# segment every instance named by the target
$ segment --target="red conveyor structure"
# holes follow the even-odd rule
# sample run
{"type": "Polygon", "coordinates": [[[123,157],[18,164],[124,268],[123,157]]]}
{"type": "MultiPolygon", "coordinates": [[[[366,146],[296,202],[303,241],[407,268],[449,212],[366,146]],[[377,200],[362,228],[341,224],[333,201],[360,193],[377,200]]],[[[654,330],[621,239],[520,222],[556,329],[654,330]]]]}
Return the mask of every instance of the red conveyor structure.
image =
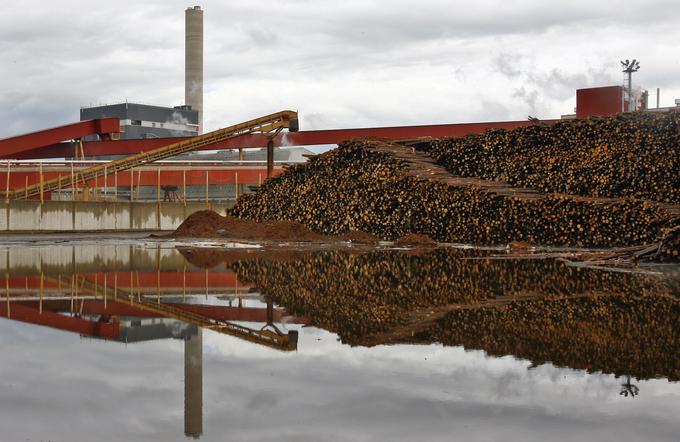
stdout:
{"type": "MultiPolygon", "coordinates": [[[[27,159],[60,158],[73,156],[78,142],[71,140],[97,134],[104,138],[100,141],[82,141],[82,152],[87,157],[114,155],[125,155],[148,151],[175,143],[187,140],[189,138],[156,138],[133,140],[116,140],[109,135],[119,130],[117,119],[104,119],[82,122],[0,140],[0,159],[27,159]]],[[[530,121],[507,121],[501,122],[461,123],[451,124],[320,130],[280,133],[272,139],[274,147],[293,146],[331,145],[355,138],[371,137],[389,139],[403,139],[453,137],[485,132],[490,129],[510,129],[535,124],[530,121]]],[[[265,148],[270,138],[261,134],[247,134],[218,143],[201,147],[200,150],[265,148]]],[[[551,123],[555,120],[547,120],[542,123],[551,123]]]]}
{"type": "Polygon", "coordinates": [[[0,139],[0,154],[2,158],[9,159],[32,158],[29,153],[33,151],[39,152],[43,149],[49,150],[51,146],[60,145],[69,146],[71,150],[58,157],[74,156],[76,143],[68,140],[81,140],[86,137],[96,135],[105,142],[115,139],[120,131],[120,121],[116,118],[106,118],[101,119],[87,120],[21,135],[0,139]]]}

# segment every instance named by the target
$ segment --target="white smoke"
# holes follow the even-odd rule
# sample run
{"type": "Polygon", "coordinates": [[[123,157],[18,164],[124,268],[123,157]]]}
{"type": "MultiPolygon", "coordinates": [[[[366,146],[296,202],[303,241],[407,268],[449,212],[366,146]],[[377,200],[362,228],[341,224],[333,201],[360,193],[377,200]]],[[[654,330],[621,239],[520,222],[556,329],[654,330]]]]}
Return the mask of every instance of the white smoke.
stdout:
{"type": "MultiPolygon", "coordinates": [[[[170,119],[166,120],[165,124],[180,125],[188,126],[192,123],[179,111],[174,111],[172,114],[170,119]]],[[[186,133],[184,131],[170,128],[169,131],[171,136],[178,137],[186,136],[186,133]]]]}
{"type": "Polygon", "coordinates": [[[284,132],[281,137],[280,146],[281,147],[289,147],[293,145],[290,140],[289,137],[289,132],[284,132]]]}

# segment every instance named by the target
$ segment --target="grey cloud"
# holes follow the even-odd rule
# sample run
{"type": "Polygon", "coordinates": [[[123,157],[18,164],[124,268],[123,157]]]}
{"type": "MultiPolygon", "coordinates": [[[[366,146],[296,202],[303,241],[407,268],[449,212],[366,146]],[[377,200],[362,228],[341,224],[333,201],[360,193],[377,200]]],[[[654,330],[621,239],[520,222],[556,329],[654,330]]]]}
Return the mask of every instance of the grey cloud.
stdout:
{"type": "Polygon", "coordinates": [[[577,72],[567,73],[559,68],[554,68],[547,72],[536,74],[529,74],[528,79],[534,86],[544,91],[548,95],[565,98],[566,94],[572,95],[575,89],[595,85],[607,85],[620,83],[609,73],[617,71],[611,67],[611,63],[607,62],[597,66],[590,66],[585,68],[583,72],[577,72]]]}
{"type": "Polygon", "coordinates": [[[513,90],[512,96],[521,100],[525,102],[532,115],[534,115],[537,113],[538,91],[535,90],[529,91],[524,87],[519,87],[521,88],[513,90]]]}
{"type": "MultiPolygon", "coordinates": [[[[526,0],[510,3],[497,1],[455,2],[432,0],[415,3],[406,0],[380,1],[231,1],[204,0],[206,39],[205,117],[208,130],[282,108],[298,108],[302,114],[324,115],[324,123],[310,115],[311,127],[350,126],[417,124],[523,118],[535,110],[542,119],[568,112],[575,88],[619,81],[617,62],[619,56],[638,56],[644,63],[638,78],[664,90],[664,97],[680,96],[679,64],[672,54],[680,35],[676,22],[680,7],[676,1],[575,1],[565,5],[526,0]],[[545,63],[556,53],[577,61],[567,66],[545,63]],[[601,54],[600,62],[582,55],[601,54]]],[[[78,106],[125,100],[170,105],[183,101],[183,12],[188,2],[154,0],[141,3],[125,0],[110,4],[68,0],[56,3],[30,0],[3,7],[0,17],[0,114],[4,122],[0,136],[77,120],[78,106]]]]}
{"type": "Polygon", "coordinates": [[[520,76],[523,72],[519,65],[524,58],[522,55],[518,54],[501,53],[494,59],[494,63],[498,71],[502,74],[508,77],[513,78],[520,76]]]}

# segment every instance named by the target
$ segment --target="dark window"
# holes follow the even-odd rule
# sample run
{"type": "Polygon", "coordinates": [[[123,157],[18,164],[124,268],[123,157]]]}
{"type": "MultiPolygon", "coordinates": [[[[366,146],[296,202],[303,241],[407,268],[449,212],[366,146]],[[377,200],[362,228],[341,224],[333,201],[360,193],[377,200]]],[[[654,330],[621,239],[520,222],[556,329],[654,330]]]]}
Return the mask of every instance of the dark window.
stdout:
{"type": "Polygon", "coordinates": [[[141,120],[131,120],[131,125],[134,125],[141,126],[142,124],[141,120]]]}

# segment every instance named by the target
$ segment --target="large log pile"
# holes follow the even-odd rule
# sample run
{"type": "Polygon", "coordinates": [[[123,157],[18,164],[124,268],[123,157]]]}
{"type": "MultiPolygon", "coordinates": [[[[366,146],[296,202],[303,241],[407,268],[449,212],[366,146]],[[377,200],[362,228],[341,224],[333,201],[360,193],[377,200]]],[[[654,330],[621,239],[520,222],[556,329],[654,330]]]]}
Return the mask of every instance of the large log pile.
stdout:
{"type": "Polygon", "coordinates": [[[677,355],[680,351],[680,306],[677,289],[655,277],[576,268],[553,260],[508,260],[482,259],[491,252],[468,250],[438,249],[424,255],[413,255],[392,250],[359,254],[340,251],[326,251],[309,254],[298,260],[267,259],[266,255],[234,261],[225,256],[241,281],[254,284],[265,296],[295,315],[307,318],[311,324],[338,333],[343,342],[355,345],[370,345],[404,342],[441,342],[473,349],[483,349],[495,355],[512,354],[541,363],[548,361],[577,368],[643,377],[664,376],[678,378],[677,355]]]}
{"type": "Polygon", "coordinates": [[[546,192],[602,197],[631,197],[680,204],[680,111],[663,113],[632,113],[600,118],[559,122],[553,125],[538,124],[511,130],[492,130],[483,135],[471,135],[464,137],[435,140],[423,148],[453,175],[504,181],[517,186],[527,187],[546,192]]]}
{"type": "Polygon", "coordinates": [[[620,246],[651,242],[659,236],[661,229],[669,224],[669,214],[655,204],[627,199],[603,201],[559,195],[512,195],[512,190],[505,189],[503,194],[475,183],[444,182],[449,174],[428,157],[431,164],[418,159],[420,170],[410,170],[407,156],[397,156],[398,148],[382,143],[358,140],[342,144],[335,150],[288,169],[285,173],[266,181],[256,193],[243,195],[230,213],[235,216],[259,221],[282,220],[298,222],[318,232],[329,234],[343,234],[353,230],[361,230],[392,241],[409,233],[425,234],[439,241],[484,244],[504,244],[514,241],[523,241],[535,244],[575,246],[620,246]],[[426,177],[436,172],[436,180],[426,177]]]}

